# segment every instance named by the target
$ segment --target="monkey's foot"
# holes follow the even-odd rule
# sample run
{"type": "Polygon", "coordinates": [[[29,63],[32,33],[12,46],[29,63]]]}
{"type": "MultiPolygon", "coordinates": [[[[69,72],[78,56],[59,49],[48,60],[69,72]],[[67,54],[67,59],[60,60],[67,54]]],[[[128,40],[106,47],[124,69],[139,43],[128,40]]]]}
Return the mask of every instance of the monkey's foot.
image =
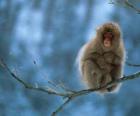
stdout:
{"type": "Polygon", "coordinates": [[[108,90],[106,91],[111,92],[117,89],[118,86],[117,85],[113,85],[113,86],[106,89],[108,90]]]}

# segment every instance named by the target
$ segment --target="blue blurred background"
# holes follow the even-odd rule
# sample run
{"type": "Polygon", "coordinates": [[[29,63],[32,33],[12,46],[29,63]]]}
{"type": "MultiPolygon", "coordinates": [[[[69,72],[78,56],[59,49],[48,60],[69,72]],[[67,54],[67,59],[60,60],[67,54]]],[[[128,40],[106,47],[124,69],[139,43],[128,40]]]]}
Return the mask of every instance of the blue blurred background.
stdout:
{"type": "MultiPolygon", "coordinates": [[[[130,61],[131,63],[140,64],[140,14],[139,14],[125,6],[124,7],[117,5],[108,4],[109,0],[0,0],[0,55],[7,63],[12,70],[26,81],[35,85],[46,86],[51,86],[47,81],[52,81],[57,84],[63,83],[67,87],[74,90],[79,90],[85,88],[79,77],[75,64],[75,60],[79,50],[83,44],[87,42],[95,34],[95,30],[97,26],[106,22],[113,21],[119,23],[122,28],[124,40],[127,52],[127,61],[130,61]]],[[[69,104],[59,113],[59,116],[125,116],[140,116],[140,79],[124,82],[120,90],[117,94],[108,94],[104,96],[101,96],[94,93],[89,95],[80,97],[69,104]]],[[[62,103],[62,99],[59,97],[25,89],[22,85],[10,76],[0,67],[0,116],[49,116],[54,109],[62,103]]],[[[124,73],[126,76],[140,70],[140,67],[130,67],[126,65],[124,73]]],[[[139,6],[139,0],[133,0],[134,5],[139,6]]]]}

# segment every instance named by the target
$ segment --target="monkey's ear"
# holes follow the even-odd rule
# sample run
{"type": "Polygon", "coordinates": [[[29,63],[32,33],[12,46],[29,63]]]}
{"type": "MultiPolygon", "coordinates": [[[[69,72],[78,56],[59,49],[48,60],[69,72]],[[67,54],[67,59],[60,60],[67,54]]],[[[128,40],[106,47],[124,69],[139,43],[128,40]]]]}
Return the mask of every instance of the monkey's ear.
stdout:
{"type": "Polygon", "coordinates": [[[103,31],[103,27],[104,27],[102,23],[101,25],[100,25],[96,28],[96,32],[102,32],[103,31]]]}
{"type": "Polygon", "coordinates": [[[119,23],[115,22],[113,22],[114,25],[118,27],[119,27],[119,23]]]}
{"type": "Polygon", "coordinates": [[[100,29],[100,27],[97,27],[96,30],[97,33],[100,29]]]}

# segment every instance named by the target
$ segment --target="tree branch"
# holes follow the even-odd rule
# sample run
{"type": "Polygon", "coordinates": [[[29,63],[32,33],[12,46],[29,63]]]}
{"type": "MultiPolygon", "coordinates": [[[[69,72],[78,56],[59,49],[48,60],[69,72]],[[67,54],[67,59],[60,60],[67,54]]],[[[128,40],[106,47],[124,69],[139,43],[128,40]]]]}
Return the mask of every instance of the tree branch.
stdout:
{"type": "MultiPolygon", "coordinates": [[[[29,84],[16,75],[15,73],[10,70],[10,69],[3,60],[0,60],[0,64],[2,68],[3,68],[15,79],[25,87],[25,88],[38,91],[44,92],[48,94],[56,95],[61,97],[67,99],[64,103],[59,106],[52,114],[52,116],[56,116],[57,113],[61,111],[64,107],[65,106],[75,98],[79,97],[80,96],[86,95],[99,90],[103,88],[106,88],[111,87],[111,86],[116,84],[119,83],[123,82],[127,80],[131,80],[133,79],[140,78],[140,71],[133,74],[132,75],[124,76],[121,78],[111,82],[107,84],[97,88],[93,89],[88,89],[77,91],[70,91],[60,92],[49,87],[47,89],[39,86],[37,87],[30,84],[29,84]]],[[[131,65],[133,66],[132,63],[131,65]]]]}
{"type": "Polygon", "coordinates": [[[127,0],[125,0],[125,2],[124,3],[130,8],[134,10],[138,13],[140,13],[140,9],[137,8],[131,3],[127,0]]]}
{"type": "Polygon", "coordinates": [[[32,85],[28,83],[23,80],[13,72],[12,72],[5,62],[1,59],[0,62],[1,67],[2,67],[15,79],[25,87],[25,88],[38,91],[45,92],[46,93],[55,95],[60,96],[67,97],[68,93],[67,96],[65,93],[61,93],[57,92],[51,88],[50,87],[46,88],[48,87],[45,88],[37,86],[32,85]]]}
{"type": "Polygon", "coordinates": [[[123,3],[123,4],[122,3],[117,1],[111,0],[109,0],[109,4],[117,4],[122,5],[124,4],[126,6],[129,8],[133,9],[135,11],[139,14],[140,14],[140,9],[138,8],[127,0],[124,0],[123,3]]]}
{"type": "Polygon", "coordinates": [[[129,66],[136,67],[140,67],[140,64],[131,64],[131,63],[126,61],[125,63],[129,66]]]}
{"type": "Polygon", "coordinates": [[[72,98],[70,97],[68,98],[67,99],[63,104],[62,104],[53,112],[51,116],[56,116],[57,113],[61,111],[64,107],[66,105],[70,102],[72,98]]]}

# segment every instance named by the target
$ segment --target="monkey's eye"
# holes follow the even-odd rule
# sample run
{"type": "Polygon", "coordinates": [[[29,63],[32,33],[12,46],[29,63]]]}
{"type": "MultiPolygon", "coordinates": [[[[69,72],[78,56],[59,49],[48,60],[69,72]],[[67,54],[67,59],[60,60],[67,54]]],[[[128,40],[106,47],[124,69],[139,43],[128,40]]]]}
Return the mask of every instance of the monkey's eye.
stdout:
{"type": "Polygon", "coordinates": [[[107,32],[112,32],[112,29],[109,28],[108,30],[107,28],[107,32]]]}
{"type": "Polygon", "coordinates": [[[108,38],[113,39],[113,36],[112,32],[109,32],[107,31],[103,34],[103,38],[108,38]]]}

